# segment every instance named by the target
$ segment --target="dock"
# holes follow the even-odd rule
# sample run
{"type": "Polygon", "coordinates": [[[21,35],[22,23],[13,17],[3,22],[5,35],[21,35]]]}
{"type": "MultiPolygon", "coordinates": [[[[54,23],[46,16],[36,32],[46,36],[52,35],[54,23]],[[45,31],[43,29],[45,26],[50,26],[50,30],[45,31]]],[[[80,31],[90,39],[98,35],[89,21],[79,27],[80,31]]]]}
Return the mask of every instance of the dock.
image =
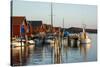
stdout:
{"type": "Polygon", "coordinates": [[[79,43],[79,36],[76,34],[72,34],[74,35],[70,35],[62,39],[63,38],[59,38],[59,37],[55,39],[55,43],[53,48],[54,50],[54,63],[59,64],[57,63],[61,63],[62,59],[61,61],[62,51],[62,46],[64,46],[63,41],[64,39],[66,41],[65,44],[68,48],[69,47],[77,48],[79,45],[78,41],[79,43]],[[72,42],[73,40],[73,44],[72,42]]]}

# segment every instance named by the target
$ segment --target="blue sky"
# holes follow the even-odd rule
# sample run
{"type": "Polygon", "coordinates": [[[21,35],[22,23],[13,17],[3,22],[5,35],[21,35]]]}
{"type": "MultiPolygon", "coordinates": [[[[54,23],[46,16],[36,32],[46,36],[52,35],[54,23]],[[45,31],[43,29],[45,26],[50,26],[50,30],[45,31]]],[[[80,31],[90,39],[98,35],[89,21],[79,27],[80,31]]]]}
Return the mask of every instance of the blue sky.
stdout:
{"type": "MultiPolygon", "coordinates": [[[[68,28],[69,27],[82,27],[82,24],[86,24],[87,26],[87,28],[97,28],[97,6],[95,5],[83,5],[73,4],[69,4],[65,3],[67,4],[59,3],[53,3],[53,24],[54,26],[58,26],[62,27],[63,25],[62,26],[63,22],[63,18],[64,20],[64,27],[68,28]]],[[[44,22],[42,23],[50,24],[51,22],[51,3],[45,2],[39,2],[27,1],[13,0],[13,6],[12,15],[15,16],[25,16],[27,20],[41,20],[44,22]]]]}

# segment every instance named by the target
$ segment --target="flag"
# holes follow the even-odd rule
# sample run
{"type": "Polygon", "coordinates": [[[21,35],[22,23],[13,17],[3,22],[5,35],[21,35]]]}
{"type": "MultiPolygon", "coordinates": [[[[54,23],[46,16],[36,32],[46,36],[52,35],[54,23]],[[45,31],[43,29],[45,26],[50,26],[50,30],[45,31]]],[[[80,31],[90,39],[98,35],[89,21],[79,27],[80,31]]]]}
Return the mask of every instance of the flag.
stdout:
{"type": "Polygon", "coordinates": [[[24,25],[21,25],[20,28],[20,32],[21,34],[25,33],[25,30],[24,25]]]}

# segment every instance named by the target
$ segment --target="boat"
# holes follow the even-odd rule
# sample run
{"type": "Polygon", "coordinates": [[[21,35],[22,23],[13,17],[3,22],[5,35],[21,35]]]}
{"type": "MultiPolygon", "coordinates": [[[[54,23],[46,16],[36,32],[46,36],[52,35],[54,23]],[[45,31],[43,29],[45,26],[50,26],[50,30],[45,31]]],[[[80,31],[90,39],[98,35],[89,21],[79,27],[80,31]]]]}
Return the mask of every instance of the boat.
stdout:
{"type": "Polygon", "coordinates": [[[91,43],[91,39],[88,37],[88,33],[86,33],[85,28],[85,26],[83,26],[83,32],[80,33],[80,43],[83,44],[87,44],[91,43]]]}
{"type": "Polygon", "coordinates": [[[51,44],[54,44],[54,40],[51,40],[49,39],[44,42],[51,44]]]}
{"type": "Polygon", "coordinates": [[[35,41],[33,40],[28,40],[28,43],[31,45],[35,44],[35,41]]]}
{"type": "Polygon", "coordinates": [[[35,45],[36,46],[42,46],[43,42],[43,39],[39,37],[37,37],[34,39],[35,45]]]}
{"type": "Polygon", "coordinates": [[[12,47],[21,47],[22,45],[22,48],[25,44],[26,43],[22,42],[13,41],[11,44],[12,47]]]}
{"type": "Polygon", "coordinates": [[[11,45],[13,47],[21,47],[22,46],[23,47],[24,46],[26,41],[24,40],[26,39],[16,38],[12,40],[11,45]]]}
{"type": "Polygon", "coordinates": [[[35,40],[35,45],[38,46],[42,46],[43,42],[43,40],[41,39],[35,39],[34,42],[35,40]]]}
{"type": "Polygon", "coordinates": [[[45,38],[45,43],[48,44],[54,44],[54,37],[52,36],[47,36],[49,37],[45,38]]]}
{"type": "MultiPolygon", "coordinates": [[[[17,38],[13,40],[11,44],[13,45],[11,46],[18,47],[22,46],[23,47],[25,45],[26,41],[24,38],[20,39],[22,38],[17,38]],[[22,44],[22,45],[21,46],[21,44],[22,44]]],[[[27,41],[29,45],[35,44],[35,41],[33,40],[29,40],[27,41]]]]}
{"type": "Polygon", "coordinates": [[[26,42],[26,40],[25,39],[17,38],[16,41],[19,42],[26,42]]]}
{"type": "Polygon", "coordinates": [[[80,43],[83,44],[87,44],[91,43],[91,41],[89,37],[88,39],[87,35],[85,39],[80,39],[80,43]]]}

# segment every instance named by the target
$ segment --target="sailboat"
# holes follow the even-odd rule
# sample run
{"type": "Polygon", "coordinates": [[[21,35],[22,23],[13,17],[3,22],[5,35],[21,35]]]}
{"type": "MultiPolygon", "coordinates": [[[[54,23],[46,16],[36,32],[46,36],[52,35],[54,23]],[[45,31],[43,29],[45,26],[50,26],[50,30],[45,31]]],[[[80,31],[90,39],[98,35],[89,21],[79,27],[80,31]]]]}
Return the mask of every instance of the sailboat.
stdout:
{"type": "Polygon", "coordinates": [[[87,44],[91,43],[91,40],[88,36],[85,30],[85,26],[83,26],[83,32],[80,33],[80,43],[83,44],[87,44]]]}

